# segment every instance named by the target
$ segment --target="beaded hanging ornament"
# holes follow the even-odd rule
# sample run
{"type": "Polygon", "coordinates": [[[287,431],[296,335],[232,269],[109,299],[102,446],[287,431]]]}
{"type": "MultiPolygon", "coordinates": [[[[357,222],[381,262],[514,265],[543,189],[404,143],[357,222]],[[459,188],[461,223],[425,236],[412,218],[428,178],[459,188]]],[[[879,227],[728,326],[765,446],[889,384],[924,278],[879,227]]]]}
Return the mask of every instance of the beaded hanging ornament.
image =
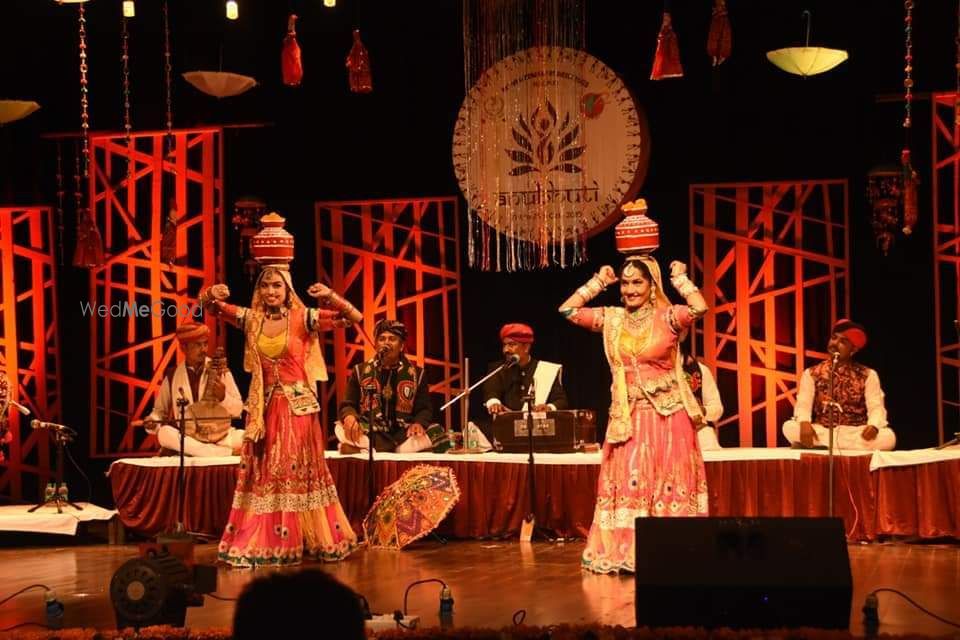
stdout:
{"type": "Polygon", "coordinates": [[[905,113],[903,124],[905,135],[904,147],[901,153],[901,164],[903,175],[903,231],[904,235],[910,235],[918,219],[918,198],[917,187],[919,183],[919,177],[911,162],[910,137],[912,126],[912,111],[913,89],[912,23],[914,0],[905,0],[905,63],[904,67],[905,113]]]}

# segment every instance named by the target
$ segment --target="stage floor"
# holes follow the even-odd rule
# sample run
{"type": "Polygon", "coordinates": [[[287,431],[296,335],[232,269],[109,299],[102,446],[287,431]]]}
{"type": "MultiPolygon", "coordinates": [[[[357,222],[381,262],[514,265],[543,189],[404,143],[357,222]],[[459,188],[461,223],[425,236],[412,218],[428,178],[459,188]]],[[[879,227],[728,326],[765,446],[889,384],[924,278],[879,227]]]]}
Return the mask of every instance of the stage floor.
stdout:
{"type": "MultiPolygon", "coordinates": [[[[437,577],[450,584],[455,600],[454,626],[509,626],[515,610],[526,609],[526,624],[587,623],[634,625],[634,592],[632,576],[587,575],[578,566],[584,542],[522,544],[515,541],[455,541],[445,544],[423,541],[402,552],[361,550],[341,564],[304,564],[326,570],[367,597],[374,612],[386,613],[402,607],[405,587],[415,580],[437,577]]],[[[136,546],[95,546],[25,548],[0,550],[1,598],[33,583],[44,583],[54,588],[66,606],[65,626],[114,627],[114,615],[107,591],[114,570],[136,554],[136,546]]],[[[946,617],[960,618],[956,597],[960,590],[960,547],[955,545],[875,544],[849,546],[854,589],[850,631],[863,634],[860,609],[866,593],[882,586],[901,590],[932,611],[946,617]]],[[[923,614],[895,595],[880,594],[881,633],[941,635],[957,631],[923,614]]],[[[27,621],[43,622],[43,596],[39,590],[23,594],[0,608],[0,629],[27,621]]],[[[230,627],[235,603],[207,598],[205,606],[188,610],[187,625],[197,628],[230,627]]],[[[408,608],[427,626],[438,625],[439,585],[427,584],[412,589],[408,608]]],[[[250,579],[269,570],[238,570],[221,567],[218,595],[235,598],[250,579]]],[[[217,548],[212,544],[197,547],[198,562],[212,562],[217,548]]]]}

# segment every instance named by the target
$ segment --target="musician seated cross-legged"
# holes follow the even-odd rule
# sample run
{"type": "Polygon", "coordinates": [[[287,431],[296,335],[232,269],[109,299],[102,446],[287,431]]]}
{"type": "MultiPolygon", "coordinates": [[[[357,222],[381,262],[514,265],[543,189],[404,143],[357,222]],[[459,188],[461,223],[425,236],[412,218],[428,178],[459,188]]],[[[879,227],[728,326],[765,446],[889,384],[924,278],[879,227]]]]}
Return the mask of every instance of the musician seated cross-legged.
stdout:
{"type": "Polygon", "coordinates": [[[439,452],[445,449],[446,435],[442,427],[433,421],[434,414],[423,369],[411,363],[404,354],[407,329],[402,322],[394,320],[381,320],[375,327],[377,356],[354,367],[348,380],[344,399],[339,408],[340,421],[335,424],[335,432],[341,451],[352,452],[369,447],[369,419],[372,409],[374,426],[373,450],[383,452],[412,453],[434,449],[439,452]]]}
{"type": "Polygon", "coordinates": [[[205,324],[189,321],[178,326],[176,337],[185,358],[181,364],[166,371],[152,411],[145,420],[140,421],[149,433],[155,434],[162,448],[161,454],[180,454],[180,433],[177,426],[180,415],[177,399],[182,396],[188,403],[184,411],[185,421],[184,455],[203,457],[239,455],[244,431],[230,426],[230,419],[241,417],[243,402],[235,381],[223,357],[207,358],[209,329],[205,324]]]}
{"type": "Polygon", "coordinates": [[[888,425],[883,393],[877,372],[855,361],[852,357],[867,345],[867,334],[862,326],[848,320],[840,320],[834,325],[827,349],[829,358],[803,372],[799,383],[794,418],[783,423],[783,434],[792,445],[806,447],[824,447],[829,445],[829,424],[835,424],[834,447],[840,450],[892,450],[897,442],[894,432],[888,425]],[[831,371],[833,372],[833,399],[830,387],[831,371]]]}

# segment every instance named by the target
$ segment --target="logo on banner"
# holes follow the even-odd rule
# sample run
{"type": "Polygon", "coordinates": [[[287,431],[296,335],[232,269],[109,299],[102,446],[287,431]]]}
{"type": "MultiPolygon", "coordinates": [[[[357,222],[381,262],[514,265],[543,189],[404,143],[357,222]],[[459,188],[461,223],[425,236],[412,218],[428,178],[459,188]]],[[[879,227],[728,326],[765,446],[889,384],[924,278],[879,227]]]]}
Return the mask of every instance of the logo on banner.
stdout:
{"type": "Polygon", "coordinates": [[[649,135],[645,117],[621,79],[601,61],[583,51],[560,47],[535,47],[505,58],[487,70],[467,95],[459,113],[453,140],[453,162],[457,180],[474,214],[491,227],[511,237],[532,242],[570,240],[602,230],[620,217],[619,204],[636,196],[645,175],[649,157],[649,135]]]}

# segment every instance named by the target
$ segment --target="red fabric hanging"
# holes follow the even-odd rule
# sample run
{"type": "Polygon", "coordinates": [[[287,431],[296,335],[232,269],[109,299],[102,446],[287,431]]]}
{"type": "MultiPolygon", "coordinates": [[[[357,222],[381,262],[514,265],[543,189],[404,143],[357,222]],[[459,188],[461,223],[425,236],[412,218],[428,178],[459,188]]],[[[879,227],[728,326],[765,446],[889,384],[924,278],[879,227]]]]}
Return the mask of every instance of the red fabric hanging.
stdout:
{"type": "Polygon", "coordinates": [[[358,29],[353,30],[353,44],[346,61],[346,65],[349,71],[349,86],[351,91],[357,93],[368,93],[372,91],[372,77],[368,52],[360,39],[360,34],[358,29]]]}
{"type": "Polygon", "coordinates": [[[674,77],[683,77],[683,72],[680,57],[677,37],[672,28],[670,13],[665,11],[660,31],[658,35],[658,41],[650,80],[657,80],[674,77]]]}
{"type": "Polygon", "coordinates": [[[723,63],[730,55],[732,47],[732,31],[725,0],[716,0],[712,13],[707,45],[707,52],[711,59],[713,67],[723,63]]]}
{"type": "Polygon", "coordinates": [[[295,24],[298,17],[296,14],[291,14],[288,19],[288,30],[283,42],[281,58],[282,73],[283,83],[288,86],[298,86],[302,83],[303,73],[301,51],[296,37],[295,24]]]}
{"type": "Polygon", "coordinates": [[[104,253],[101,235],[88,210],[84,208],[78,213],[77,230],[77,242],[73,259],[73,266],[90,268],[104,266],[104,253]]]}

